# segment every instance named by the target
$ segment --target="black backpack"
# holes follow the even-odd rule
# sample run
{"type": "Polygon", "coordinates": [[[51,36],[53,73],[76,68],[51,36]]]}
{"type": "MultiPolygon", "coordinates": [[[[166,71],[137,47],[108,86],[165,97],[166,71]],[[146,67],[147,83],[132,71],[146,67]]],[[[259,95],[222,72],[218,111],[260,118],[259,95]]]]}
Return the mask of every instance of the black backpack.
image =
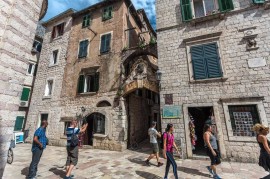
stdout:
{"type": "MultiPolygon", "coordinates": [[[[168,132],[164,132],[162,135],[162,136],[160,144],[160,148],[163,149],[164,149],[164,134],[168,132]]],[[[168,140],[168,133],[167,135],[167,142],[168,140]]]]}
{"type": "Polygon", "coordinates": [[[75,127],[73,130],[73,133],[71,137],[70,144],[71,147],[74,147],[78,146],[79,142],[78,136],[75,134],[75,127]]]}

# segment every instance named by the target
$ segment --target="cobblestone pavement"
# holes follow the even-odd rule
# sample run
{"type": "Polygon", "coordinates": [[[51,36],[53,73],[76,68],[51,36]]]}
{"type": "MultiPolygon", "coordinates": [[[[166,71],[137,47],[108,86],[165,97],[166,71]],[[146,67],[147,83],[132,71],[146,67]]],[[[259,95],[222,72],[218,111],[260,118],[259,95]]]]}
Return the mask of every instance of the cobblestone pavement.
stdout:
{"type": "MultiPolygon", "coordinates": [[[[159,168],[155,166],[157,161],[152,161],[152,165],[148,167],[144,165],[144,161],[148,155],[145,151],[149,151],[145,148],[140,152],[136,152],[127,150],[123,152],[116,152],[88,149],[80,149],[79,162],[77,167],[74,171],[75,179],[144,179],[162,179],[165,170],[165,166],[159,168]]],[[[56,179],[63,178],[65,173],[64,171],[64,167],[66,156],[66,152],[64,147],[56,147],[48,146],[44,152],[38,168],[38,179],[56,179]]],[[[232,163],[224,162],[218,167],[218,171],[223,179],[257,179],[267,175],[257,164],[232,163]]],[[[14,162],[10,165],[7,164],[3,179],[24,179],[28,173],[28,167],[31,160],[31,144],[18,144],[14,150],[15,156],[14,162]]],[[[209,164],[209,161],[201,160],[179,160],[177,162],[179,175],[181,179],[196,179],[211,178],[209,175],[205,166],[209,164]]],[[[172,167],[170,173],[170,178],[173,179],[172,172],[172,167]]]]}

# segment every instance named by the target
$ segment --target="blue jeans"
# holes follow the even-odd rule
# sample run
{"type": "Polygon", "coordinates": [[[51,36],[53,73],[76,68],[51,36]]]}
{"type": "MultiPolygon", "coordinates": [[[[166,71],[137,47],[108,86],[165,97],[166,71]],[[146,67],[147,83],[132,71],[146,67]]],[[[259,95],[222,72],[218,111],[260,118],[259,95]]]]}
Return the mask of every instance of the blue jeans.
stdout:
{"type": "Polygon", "coordinates": [[[32,161],[30,165],[29,170],[28,178],[31,179],[35,177],[36,177],[37,169],[37,167],[38,165],[43,152],[43,149],[37,148],[32,152],[32,161]]]}
{"type": "Polygon", "coordinates": [[[167,162],[166,166],[165,177],[163,178],[167,178],[168,176],[168,174],[170,167],[171,164],[173,167],[173,171],[175,178],[176,179],[178,179],[177,166],[177,165],[173,157],[173,154],[172,153],[167,151],[166,153],[167,157],[167,162]]]}

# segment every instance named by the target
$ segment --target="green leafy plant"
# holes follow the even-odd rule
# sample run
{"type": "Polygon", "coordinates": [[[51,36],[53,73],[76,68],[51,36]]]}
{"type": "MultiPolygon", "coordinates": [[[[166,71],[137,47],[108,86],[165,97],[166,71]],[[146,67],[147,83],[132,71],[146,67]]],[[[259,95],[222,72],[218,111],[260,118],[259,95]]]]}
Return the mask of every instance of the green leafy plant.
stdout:
{"type": "Polygon", "coordinates": [[[156,43],[156,38],[152,37],[151,36],[149,43],[151,45],[157,44],[156,43]]]}

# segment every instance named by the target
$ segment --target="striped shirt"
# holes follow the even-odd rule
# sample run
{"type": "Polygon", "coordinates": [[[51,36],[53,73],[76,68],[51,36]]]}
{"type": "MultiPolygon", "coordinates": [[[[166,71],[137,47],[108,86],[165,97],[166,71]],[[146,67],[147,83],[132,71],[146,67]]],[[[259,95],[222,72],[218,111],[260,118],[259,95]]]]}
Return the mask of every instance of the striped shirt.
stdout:
{"type": "Polygon", "coordinates": [[[80,129],[76,128],[68,127],[66,130],[67,142],[67,146],[70,146],[70,141],[73,133],[78,134],[80,131],[80,129]]]}

